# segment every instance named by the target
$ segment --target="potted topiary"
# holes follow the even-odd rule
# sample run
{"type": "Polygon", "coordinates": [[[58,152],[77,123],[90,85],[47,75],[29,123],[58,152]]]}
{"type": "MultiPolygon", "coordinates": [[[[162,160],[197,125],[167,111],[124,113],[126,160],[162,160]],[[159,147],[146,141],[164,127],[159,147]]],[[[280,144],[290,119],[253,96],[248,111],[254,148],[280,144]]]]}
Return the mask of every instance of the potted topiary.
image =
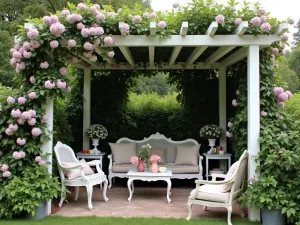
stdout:
{"type": "Polygon", "coordinates": [[[23,170],[20,177],[16,176],[12,178],[11,182],[4,187],[5,195],[8,201],[12,203],[14,206],[12,210],[14,215],[22,215],[27,214],[29,218],[34,219],[41,219],[47,216],[46,207],[46,203],[50,200],[57,197],[60,192],[60,184],[57,177],[51,177],[46,166],[44,161],[38,156],[35,162],[23,170]]]}
{"type": "Polygon", "coordinates": [[[202,137],[208,139],[209,143],[209,146],[212,148],[208,151],[209,155],[211,153],[213,148],[216,144],[216,139],[220,137],[223,132],[220,127],[216,126],[218,125],[210,124],[212,125],[207,125],[201,128],[200,131],[200,137],[202,137]]]}
{"type": "Polygon", "coordinates": [[[98,124],[93,124],[87,129],[86,134],[88,137],[92,139],[92,144],[94,147],[94,149],[89,151],[92,154],[99,154],[100,152],[97,148],[97,147],[99,144],[99,139],[104,139],[108,136],[108,132],[106,128],[102,125],[98,124]]]}

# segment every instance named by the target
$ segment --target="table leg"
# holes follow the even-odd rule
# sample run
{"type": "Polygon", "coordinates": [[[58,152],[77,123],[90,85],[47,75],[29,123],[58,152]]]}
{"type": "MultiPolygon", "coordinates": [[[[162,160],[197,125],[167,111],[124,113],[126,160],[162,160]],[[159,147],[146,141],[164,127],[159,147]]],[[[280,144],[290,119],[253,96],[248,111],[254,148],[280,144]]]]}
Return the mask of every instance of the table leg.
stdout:
{"type": "Polygon", "coordinates": [[[206,156],[206,180],[208,180],[208,156],[206,156]]]}
{"type": "Polygon", "coordinates": [[[130,203],[132,196],[133,192],[131,188],[132,186],[133,179],[129,178],[127,184],[129,192],[129,196],[128,200],[130,203]]]}
{"type": "Polygon", "coordinates": [[[170,194],[171,187],[172,183],[171,185],[171,181],[172,180],[168,179],[166,181],[168,185],[167,188],[167,200],[170,205],[171,201],[170,196],[171,192],[170,194]]]}

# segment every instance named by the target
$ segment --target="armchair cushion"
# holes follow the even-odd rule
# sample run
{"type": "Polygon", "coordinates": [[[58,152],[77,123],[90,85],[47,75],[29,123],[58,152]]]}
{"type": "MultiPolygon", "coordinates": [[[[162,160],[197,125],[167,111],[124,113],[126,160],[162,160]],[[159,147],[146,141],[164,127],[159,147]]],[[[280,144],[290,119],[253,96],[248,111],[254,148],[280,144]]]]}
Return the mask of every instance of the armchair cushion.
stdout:
{"type": "Polygon", "coordinates": [[[198,165],[199,155],[200,144],[192,146],[178,145],[177,146],[177,151],[175,163],[177,165],[198,165]]]}
{"type": "Polygon", "coordinates": [[[136,155],[136,143],[118,143],[120,144],[113,143],[109,143],[112,152],[114,163],[114,165],[123,164],[129,164],[131,163],[130,160],[131,157],[136,155]]]}
{"type": "MultiPolygon", "coordinates": [[[[230,193],[228,192],[224,193],[221,191],[222,187],[221,185],[207,185],[209,184],[200,186],[199,190],[196,196],[196,199],[200,200],[216,202],[228,202],[229,200],[230,193]]],[[[190,200],[194,194],[196,190],[197,189],[195,189],[191,191],[190,196],[190,200]]]]}
{"type": "Polygon", "coordinates": [[[157,163],[159,164],[165,164],[165,160],[166,148],[155,148],[150,151],[150,155],[156,155],[160,156],[161,160],[161,161],[157,163]]]}
{"type": "MultiPolygon", "coordinates": [[[[80,165],[85,165],[85,166],[83,170],[84,174],[87,175],[94,174],[93,170],[91,168],[83,158],[82,160],[81,160],[77,162],[63,162],[62,165],[68,167],[72,167],[80,165]]],[[[81,177],[81,174],[80,169],[74,169],[72,170],[64,170],[65,177],[66,175],[70,181],[76,178],[81,177]]]]}
{"type": "MultiPolygon", "coordinates": [[[[237,168],[238,164],[238,162],[235,162],[229,169],[225,177],[225,180],[231,178],[237,168]]],[[[231,184],[223,184],[221,190],[223,192],[227,192],[231,191],[231,190],[233,183],[229,183],[231,184]]]]}

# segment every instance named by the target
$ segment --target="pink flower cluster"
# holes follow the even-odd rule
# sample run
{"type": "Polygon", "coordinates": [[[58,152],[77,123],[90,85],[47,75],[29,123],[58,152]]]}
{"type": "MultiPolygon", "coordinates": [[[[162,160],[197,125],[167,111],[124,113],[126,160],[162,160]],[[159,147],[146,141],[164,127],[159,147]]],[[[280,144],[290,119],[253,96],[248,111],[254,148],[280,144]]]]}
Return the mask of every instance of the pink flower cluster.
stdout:
{"type": "Polygon", "coordinates": [[[157,13],[153,12],[149,15],[149,17],[154,19],[155,18],[157,17],[157,13]]]}
{"type": "Polygon", "coordinates": [[[44,84],[45,88],[49,89],[53,89],[55,87],[55,83],[50,81],[51,80],[47,80],[47,82],[46,80],[44,84]]]}
{"type": "Polygon", "coordinates": [[[293,95],[292,94],[290,91],[285,91],[284,93],[284,89],[281,87],[275,87],[274,89],[274,93],[276,100],[277,103],[284,107],[285,103],[288,99],[292,98],[293,95]]]}
{"type": "Polygon", "coordinates": [[[7,102],[8,104],[12,104],[15,103],[15,99],[13,97],[9,96],[8,98],[7,96],[7,102]]]}
{"type": "Polygon", "coordinates": [[[60,80],[61,79],[57,80],[56,84],[58,88],[63,89],[65,89],[67,85],[66,86],[66,82],[62,81],[60,80]]]}
{"type": "Polygon", "coordinates": [[[233,99],[232,101],[232,105],[235,107],[239,106],[238,105],[238,103],[236,99],[233,99]]]}
{"type": "Polygon", "coordinates": [[[81,35],[84,37],[86,37],[98,35],[103,35],[104,33],[104,29],[101,27],[91,27],[89,28],[83,28],[81,31],[81,35]]]}
{"type": "Polygon", "coordinates": [[[79,14],[70,14],[72,15],[67,15],[66,19],[68,23],[73,24],[76,22],[78,22],[82,21],[82,16],[79,14]]]}
{"type": "Polygon", "coordinates": [[[159,22],[158,22],[157,26],[161,29],[165,29],[167,25],[165,21],[161,21],[159,22]]]}
{"type": "Polygon", "coordinates": [[[19,152],[15,151],[12,155],[12,157],[16,160],[24,158],[26,155],[26,153],[22,151],[19,152]]]}
{"type": "Polygon", "coordinates": [[[113,51],[109,51],[107,54],[108,57],[113,58],[115,54],[115,52],[113,51]]]}
{"type": "Polygon", "coordinates": [[[232,137],[232,133],[228,131],[227,130],[226,135],[229,139],[230,138],[232,137]]]}
{"type": "Polygon", "coordinates": [[[66,67],[61,67],[59,70],[59,72],[62,76],[63,74],[63,76],[68,74],[68,69],[66,67]]]}
{"type": "Polygon", "coordinates": [[[85,4],[81,3],[80,2],[77,6],[77,10],[78,9],[82,11],[87,11],[88,9],[88,8],[85,4]]]}
{"type": "Polygon", "coordinates": [[[52,40],[50,43],[50,47],[53,48],[57,48],[59,46],[59,42],[56,40],[52,40]]]}
{"type": "Polygon", "coordinates": [[[19,97],[18,100],[18,102],[20,105],[24,105],[26,102],[26,98],[22,97],[19,97]]]}
{"type": "Polygon", "coordinates": [[[261,111],[261,116],[265,117],[269,114],[267,112],[263,111],[261,111]]]}
{"type": "Polygon", "coordinates": [[[137,15],[136,17],[135,15],[132,19],[133,23],[138,24],[142,22],[142,17],[137,15]]]}
{"type": "Polygon", "coordinates": [[[145,12],[143,15],[144,18],[149,18],[149,13],[145,12]]]}
{"type": "Polygon", "coordinates": [[[293,25],[295,23],[295,19],[294,18],[290,18],[290,16],[287,20],[287,22],[291,25],[293,25]]]}
{"type": "Polygon", "coordinates": [[[45,69],[47,69],[49,67],[49,63],[46,61],[41,63],[40,64],[40,68],[45,69]]]}
{"type": "Polygon", "coordinates": [[[255,17],[250,20],[252,21],[250,21],[253,26],[259,26],[261,22],[261,18],[259,17],[255,17]]]}
{"type": "Polygon", "coordinates": [[[31,131],[31,133],[32,135],[38,137],[36,136],[40,136],[42,132],[40,128],[33,128],[31,131]]]}
{"type": "Polygon", "coordinates": [[[220,24],[224,24],[225,20],[225,17],[222,15],[218,15],[218,17],[217,15],[215,19],[216,21],[216,22],[220,24]]]}
{"type": "Polygon", "coordinates": [[[36,99],[37,97],[37,96],[36,92],[30,92],[28,95],[29,99],[36,99]]]}
{"type": "Polygon", "coordinates": [[[239,25],[244,21],[240,18],[236,18],[235,21],[235,25],[239,25]]]}
{"type": "Polygon", "coordinates": [[[0,169],[3,173],[2,174],[3,177],[10,177],[11,176],[11,172],[9,170],[8,172],[9,166],[5,164],[2,164],[1,168],[0,169]]]}
{"type": "Polygon", "coordinates": [[[9,128],[6,128],[5,133],[9,136],[15,135],[14,134],[18,129],[18,125],[14,124],[16,125],[12,124],[11,124],[7,127],[9,128]]]}
{"type": "Polygon", "coordinates": [[[69,40],[68,41],[68,47],[72,48],[76,46],[77,42],[75,40],[71,39],[69,40]]]}
{"type": "Polygon", "coordinates": [[[30,28],[27,32],[27,37],[32,40],[33,39],[37,38],[39,35],[39,31],[37,29],[33,28],[31,30],[30,28]]]}
{"type": "Polygon", "coordinates": [[[269,32],[271,29],[271,25],[270,24],[265,22],[265,24],[264,22],[261,26],[261,30],[264,32],[269,32]]]}
{"type": "Polygon", "coordinates": [[[156,162],[160,162],[161,160],[160,156],[153,154],[152,156],[151,154],[150,161],[155,163],[156,162]]]}
{"type": "Polygon", "coordinates": [[[58,17],[54,15],[50,15],[52,16],[45,16],[43,17],[43,21],[46,25],[50,25],[49,26],[58,22],[59,22],[58,17]]]}
{"type": "Polygon", "coordinates": [[[114,44],[114,41],[112,37],[108,36],[104,38],[104,45],[105,45],[109,46],[114,44]]]}
{"type": "Polygon", "coordinates": [[[125,23],[122,23],[120,28],[121,34],[129,34],[130,28],[129,24],[125,23]]]}
{"type": "Polygon", "coordinates": [[[137,156],[132,156],[130,160],[131,163],[135,165],[138,165],[139,159],[137,156]]]}
{"type": "Polygon", "coordinates": [[[47,163],[43,160],[42,160],[41,156],[36,156],[35,159],[36,163],[37,162],[39,166],[42,166],[46,164],[47,163]]]}
{"type": "Polygon", "coordinates": [[[50,29],[51,34],[55,36],[56,37],[60,37],[61,35],[65,30],[65,26],[62,24],[58,22],[56,23],[51,24],[50,29]]]}
{"type": "Polygon", "coordinates": [[[36,81],[34,76],[31,76],[29,79],[32,84],[34,84],[36,81]]]}

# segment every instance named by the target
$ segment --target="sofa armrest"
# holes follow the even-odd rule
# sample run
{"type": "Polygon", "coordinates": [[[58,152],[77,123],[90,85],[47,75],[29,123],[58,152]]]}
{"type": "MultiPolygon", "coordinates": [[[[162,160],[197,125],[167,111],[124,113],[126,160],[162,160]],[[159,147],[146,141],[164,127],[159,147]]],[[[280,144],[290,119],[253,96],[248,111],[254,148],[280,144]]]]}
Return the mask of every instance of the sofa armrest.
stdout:
{"type": "Polygon", "coordinates": [[[112,172],[113,158],[113,157],[112,154],[108,155],[109,163],[108,171],[110,175],[112,172]]]}

